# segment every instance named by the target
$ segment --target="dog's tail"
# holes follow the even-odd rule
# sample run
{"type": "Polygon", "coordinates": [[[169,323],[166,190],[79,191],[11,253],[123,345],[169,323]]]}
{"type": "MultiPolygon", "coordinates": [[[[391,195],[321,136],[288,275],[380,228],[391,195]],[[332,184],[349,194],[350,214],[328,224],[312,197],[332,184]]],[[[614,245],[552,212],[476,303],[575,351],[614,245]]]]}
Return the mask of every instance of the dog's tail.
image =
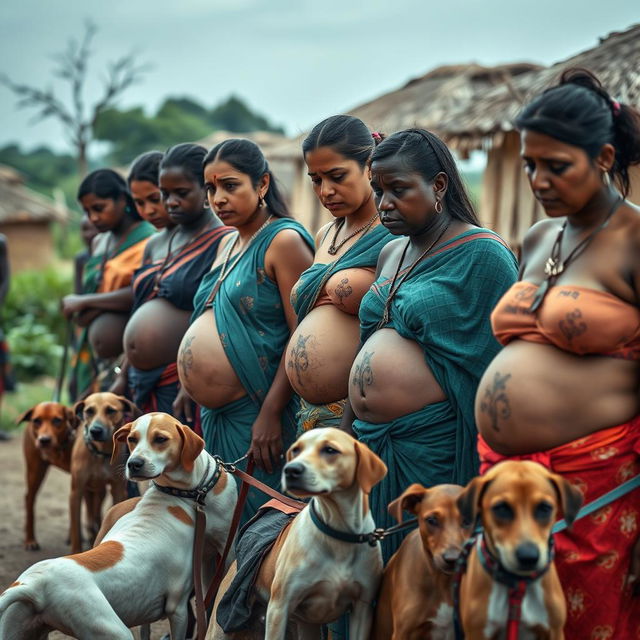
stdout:
{"type": "Polygon", "coordinates": [[[9,607],[16,603],[21,603],[29,605],[30,607],[36,610],[40,609],[37,597],[33,590],[29,585],[18,582],[15,582],[0,594],[0,620],[9,607]]]}

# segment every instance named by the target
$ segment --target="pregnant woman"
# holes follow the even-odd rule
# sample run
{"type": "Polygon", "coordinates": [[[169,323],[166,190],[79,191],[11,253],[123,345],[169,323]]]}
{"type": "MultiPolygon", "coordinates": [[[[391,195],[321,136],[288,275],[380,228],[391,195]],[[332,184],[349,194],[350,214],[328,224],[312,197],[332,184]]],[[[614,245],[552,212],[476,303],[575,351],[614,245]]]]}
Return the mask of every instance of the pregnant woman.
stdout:
{"type": "MultiPolygon", "coordinates": [[[[531,228],[524,241],[520,280],[501,300],[492,317],[495,335],[505,346],[489,366],[478,389],[476,405],[480,452],[485,469],[507,456],[532,458],[566,477],[581,490],[587,504],[640,473],[640,297],[640,209],[625,199],[629,189],[629,165],[640,162],[640,113],[612,99],[595,78],[582,70],[569,70],[560,83],[528,104],[516,120],[522,139],[521,154],[532,191],[550,217],[531,228]]],[[[637,638],[640,627],[640,598],[632,598],[631,576],[637,581],[640,569],[640,489],[636,488],[555,536],[557,569],[567,598],[568,618],[565,628],[566,640],[637,638]]]]}
{"type": "Polygon", "coordinates": [[[302,274],[292,291],[291,298],[299,323],[290,340],[286,356],[288,377],[293,388],[300,397],[299,430],[340,425],[348,391],[349,372],[359,345],[359,326],[358,313],[361,299],[373,282],[376,263],[382,247],[393,237],[380,223],[371,185],[368,163],[380,134],[371,134],[363,121],[351,116],[339,115],[327,119],[315,126],[303,144],[304,156],[315,193],[322,204],[335,217],[334,221],[321,228],[316,237],[317,249],[313,265],[302,274]]]}

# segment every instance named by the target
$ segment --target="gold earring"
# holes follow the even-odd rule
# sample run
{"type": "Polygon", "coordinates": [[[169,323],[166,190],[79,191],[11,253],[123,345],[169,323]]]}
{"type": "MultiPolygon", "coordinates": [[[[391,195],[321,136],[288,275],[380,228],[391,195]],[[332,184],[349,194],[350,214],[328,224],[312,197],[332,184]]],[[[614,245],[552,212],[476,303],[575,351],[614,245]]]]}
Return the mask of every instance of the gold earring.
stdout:
{"type": "Polygon", "coordinates": [[[435,210],[438,214],[442,213],[443,207],[440,199],[436,199],[435,206],[434,205],[435,210]]]}

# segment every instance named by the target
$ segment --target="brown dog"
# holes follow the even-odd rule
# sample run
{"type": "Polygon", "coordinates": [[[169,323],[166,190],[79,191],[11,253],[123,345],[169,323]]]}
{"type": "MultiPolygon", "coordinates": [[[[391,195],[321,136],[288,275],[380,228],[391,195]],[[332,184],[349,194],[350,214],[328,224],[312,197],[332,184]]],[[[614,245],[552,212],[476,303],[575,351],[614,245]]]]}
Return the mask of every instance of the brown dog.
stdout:
{"type": "Polygon", "coordinates": [[[126,481],[122,466],[110,463],[114,446],[113,433],[126,422],[139,416],[141,412],[132,402],[125,398],[109,392],[93,393],[74,406],[75,413],[81,422],[72,452],[71,461],[71,488],[70,501],[71,545],[72,553],[82,552],[81,517],[81,504],[84,496],[86,503],[91,535],[94,539],[100,528],[102,503],[109,485],[114,504],[123,501],[126,497],[126,481]]]}
{"type": "Polygon", "coordinates": [[[574,521],[582,502],[582,494],[564,478],[531,461],[505,461],[495,466],[485,475],[472,480],[457,501],[462,516],[473,523],[480,514],[484,531],[471,551],[460,586],[460,618],[467,640],[479,640],[500,637],[507,627],[512,591],[506,583],[516,581],[526,585],[520,608],[519,637],[555,640],[562,640],[566,614],[566,602],[553,561],[550,542],[552,527],[560,510],[569,525],[574,521]],[[482,566],[481,555],[487,565],[492,567],[493,576],[482,566]]]}
{"type": "Polygon", "coordinates": [[[457,501],[464,488],[457,485],[440,485],[427,489],[420,484],[413,484],[398,498],[389,505],[389,512],[401,523],[403,510],[414,514],[418,520],[418,529],[410,533],[390,560],[385,569],[377,604],[375,622],[372,636],[373,640],[427,640],[453,637],[453,617],[452,580],[457,561],[465,541],[471,533],[470,526],[463,527],[457,501]]]}
{"type": "Polygon", "coordinates": [[[23,451],[25,460],[27,488],[25,499],[26,519],[24,549],[37,551],[40,547],[35,537],[34,512],[36,496],[50,465],[57,467],[67,472],[70,472],[71,454],[77,423],[74,412],[58,402],[43,402],[34,406],[18,418],[17,422],[29,421],[23,435],[23,451]]]}

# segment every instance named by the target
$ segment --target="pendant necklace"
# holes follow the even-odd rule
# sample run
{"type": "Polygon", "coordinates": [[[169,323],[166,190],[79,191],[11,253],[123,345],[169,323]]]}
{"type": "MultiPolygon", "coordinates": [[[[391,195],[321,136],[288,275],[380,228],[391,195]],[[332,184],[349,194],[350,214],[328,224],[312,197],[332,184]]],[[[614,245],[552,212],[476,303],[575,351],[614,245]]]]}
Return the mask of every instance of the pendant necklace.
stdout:
{"type": "Polygon", "coordinates": [[[610,220],[624,199],[619,196],[614,202],[603,222],[591,232],[588,236],[578,243],[565,259],[561,261],[561,245],[564,233],[567,226],[567,220],[564,221],[552,247],[550,255],[545,264],[544,270],[545,278],[538,289],[529,308],[529,313],[535,313],[542,303],[550,287],[553,286],[559,276],[566,270],[567,266],[583,253],[595,236],[607,226],[610,220]]]}
{"type": "Polygon", "coordinates": [[[377,210],[373,217],[369,221],[346,237],[337,245],[335,243],[339,232],[345,224],[345,219],[342,217],[342,224],[337,220],[334,222],[335,230],[332,240],[328,249],[328,253],[335,256],[342,246],[349,240],[360,233],[368,231],[378,216],[377,210]]]}

